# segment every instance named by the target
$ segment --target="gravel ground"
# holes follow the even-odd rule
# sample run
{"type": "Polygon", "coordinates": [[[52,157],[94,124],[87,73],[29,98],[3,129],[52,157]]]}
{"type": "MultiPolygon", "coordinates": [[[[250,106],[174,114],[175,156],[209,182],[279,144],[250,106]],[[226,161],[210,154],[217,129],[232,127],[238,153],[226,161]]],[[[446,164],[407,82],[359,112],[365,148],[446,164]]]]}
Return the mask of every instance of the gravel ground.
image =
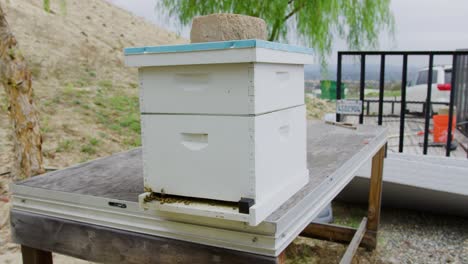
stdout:
{"type": "Polygon", "coordinates": [[[381,244],[380,251],[385,258],[391,260],[395,263],[468,263],[468,219],[450,216],[436,215],[411,211],[391,210],[384,210],[382,217],[381,230],[379,241],[381,244]]]}
{"type": "MultiPolygon", "coordinates": [[[[468,264],[468,219],[459,217],[439,215],[406,210],[392,209],[383,209],[381,216],[381,222],[378,240],[378,249],[372,253],[360,248],[353,263],[457,263],[468,264]]],[[[299,238],[287,249],[288,263],[338,263],[345,250],[345,246],[335,243],[320,241],[313,239],[299,238]]],[[[333,207],[335,219],[335,223],[356,227],[366,212],[365,206],[340,203],[334,203],[333,207]]]]}

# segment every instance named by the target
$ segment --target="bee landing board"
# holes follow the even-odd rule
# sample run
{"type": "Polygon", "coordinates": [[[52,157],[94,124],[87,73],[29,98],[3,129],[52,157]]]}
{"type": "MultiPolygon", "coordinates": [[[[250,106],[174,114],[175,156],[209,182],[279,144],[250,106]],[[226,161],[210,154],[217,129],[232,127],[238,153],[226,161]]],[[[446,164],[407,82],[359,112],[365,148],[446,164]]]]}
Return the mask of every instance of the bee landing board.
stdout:
{"type": "Polygon", "coordinates": [[[306,116],[304,102],[304,74],[303,64],[312,62],[311,50],[277,43],[255,40],[233,41],[125,49],[127,65],[139,67],[144,176],[146,190],[176,198],[170,202],[148,193],[140,195],[141,208],[151,210],[158,210],[243,221],[256,226],[308,182],[306,156],[306,116]]]}

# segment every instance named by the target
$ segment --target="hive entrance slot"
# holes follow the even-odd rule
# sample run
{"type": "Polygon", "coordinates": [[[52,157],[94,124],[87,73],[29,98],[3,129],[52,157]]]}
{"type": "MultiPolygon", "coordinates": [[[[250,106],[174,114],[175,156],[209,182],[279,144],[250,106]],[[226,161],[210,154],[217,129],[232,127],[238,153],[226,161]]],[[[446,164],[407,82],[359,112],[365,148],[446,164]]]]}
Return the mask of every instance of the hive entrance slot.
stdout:
{"type": "Polygon", "coordinates": [[[183,203],[181,204],[189,205],[193,203],[200,204],[200,203],[212,206],[223,207],[229,207],[233,210],[239,210],[239,202],[235,202],[218,200],[202,198],[198,198],[190,197],[175,195],[164,194],[153,192],[144,197],[144,202],[158,201],[160,204],[164,204],[183,203]]]}

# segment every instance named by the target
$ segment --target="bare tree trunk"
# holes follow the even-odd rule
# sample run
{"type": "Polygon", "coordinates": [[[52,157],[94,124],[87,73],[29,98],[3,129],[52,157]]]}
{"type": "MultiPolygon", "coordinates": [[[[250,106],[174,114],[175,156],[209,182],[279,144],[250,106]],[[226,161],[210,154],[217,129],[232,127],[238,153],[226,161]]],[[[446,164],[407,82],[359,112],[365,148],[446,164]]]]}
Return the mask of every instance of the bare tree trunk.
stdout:
{"type": "Polygon", "coordinates": [[[10,117],[14,130],[14,164],[12,170],[15,180],[19,180],[44,173],[42,154],[41,149],[42,139],[39,126],[38,112],[33,101],[33,93],[31,79],[31,74],[23,57],[18,48],[16,40],[10,30],[2,8],[0,5],[0,78],[5,90],[9,105],[8,109],[10,117]]]}

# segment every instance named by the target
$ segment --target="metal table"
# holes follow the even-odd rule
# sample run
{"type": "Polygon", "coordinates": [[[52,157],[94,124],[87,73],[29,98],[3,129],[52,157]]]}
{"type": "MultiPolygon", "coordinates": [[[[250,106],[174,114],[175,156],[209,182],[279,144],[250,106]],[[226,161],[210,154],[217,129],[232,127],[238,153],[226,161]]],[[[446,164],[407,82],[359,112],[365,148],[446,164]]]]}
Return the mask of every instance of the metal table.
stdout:
{"type": "Polygon", "coordinates": [[[284,250],[298,235],[351,243],[343,260],[349,259],[359,245],[372,249],[376,247],[376,239],[380,215],[380,205],[383,161],[385,152],[386,129],[378,126],[360,126],[355,130],[310,121],[308,125],[308,165],[310,173],[310,182],[258,226],[251,226],[241,222],[165,212],[151,212],[139,210],[137,196],[144,191],[141,161],[141,148],[127,151],[26,180],[12,185],[13,207],[11,211],[12,236],[15,243],[22,244],[23,263],[52,263],[51,251],[91,261],[107,263],[245,263],[249,261],[256,263],[283,263],[285,258],[284,250]],[[372,159],[372,174],[369,195],[369,211],[360,228],[356,229],[325,224],[311,223],[324,207],[328,205],[353,178],[358,170],[368,159],[372,159]]]}

